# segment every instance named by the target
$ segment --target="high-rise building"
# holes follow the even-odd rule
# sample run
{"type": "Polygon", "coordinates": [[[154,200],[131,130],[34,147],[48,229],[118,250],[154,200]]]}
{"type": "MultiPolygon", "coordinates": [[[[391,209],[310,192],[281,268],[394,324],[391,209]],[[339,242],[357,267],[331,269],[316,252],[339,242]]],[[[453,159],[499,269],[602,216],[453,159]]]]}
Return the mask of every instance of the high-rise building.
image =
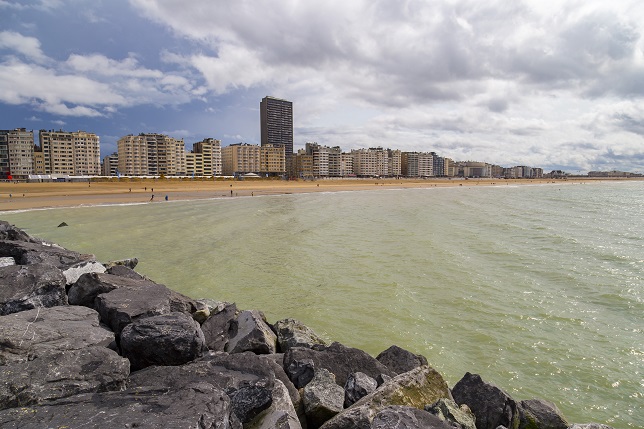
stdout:
{"type": "Polygon", "coordinates": [[[33,131],[28,131],[24,128],[17,128],[13,130],[0,130],[0,179],[18,179],[20,180],[27,179],[30,174],[33,174],[34,164],[33,158],[34,156],[34,144],[33,131]]]}
{"type": "Polygon", "coordinates": [[[100,139],[96,134],[80,131],[74,132],[47,130],[40,130],[39,135],[39,151],[44,159],[44,170],[46,174],[87,175],[100,175],[100,139]]]}
{"type": "Polygon", "coordinates": [[[293,109],[292,102],[268,96],[263,98],[260,104],[261,146],[270,145],[280,145],[285,147],[286,166],[290,164],[293,153],[293,109]]]}

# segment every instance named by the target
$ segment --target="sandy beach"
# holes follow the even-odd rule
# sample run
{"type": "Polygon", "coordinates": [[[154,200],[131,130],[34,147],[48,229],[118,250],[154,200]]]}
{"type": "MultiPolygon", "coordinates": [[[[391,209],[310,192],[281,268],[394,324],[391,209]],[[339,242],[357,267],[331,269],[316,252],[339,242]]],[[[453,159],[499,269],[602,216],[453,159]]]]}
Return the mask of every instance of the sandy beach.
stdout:
{"type": "Polygon", "coordinates": [[[230,179],[205,180],[151,179],[134,179],[123,178],[113,181],[37,183],[0,183],[0,211],[6,211],[58,207],[71,207],[85,205],[137,203],[146,202],[163,202],[167,200],[189,200],[224,197],[240,197],[313,192],[326,192],[389,189],[440,187],[453,186],[495,186],[580,183],[595,182],[599,179],[464,179],[459,178],[411,179],[335,179],[286,181],[282,180],[256,179],[239,181],[230,179]]]}

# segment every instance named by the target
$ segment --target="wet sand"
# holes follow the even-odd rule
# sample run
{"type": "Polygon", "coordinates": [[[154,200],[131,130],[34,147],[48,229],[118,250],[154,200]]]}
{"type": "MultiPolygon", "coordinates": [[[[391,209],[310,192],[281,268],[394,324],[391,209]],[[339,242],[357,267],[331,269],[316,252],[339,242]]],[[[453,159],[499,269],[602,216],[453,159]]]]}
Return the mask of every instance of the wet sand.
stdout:
{"type": "Polygon", "coordinates": [[[599,179],[466,179],[455,178],[413,179],[329,179],[310,181],[298,180],[292,181],[261,179],[254,179],[239,181],[229,179],[205,180],[151,179],[133,179],[121,178],[121,180],[94,182],[13,183],[0,182],[0,211],[58,207],[68,207],[105,204],[120,204],[150,202],[164,202],[167,196],[168,200],[190,200],[225,197],[239,197],[314,192],[326,192],[389,189],[443,187],[452,186],[494,186],[581,183],[595,182],[599,179]]]}

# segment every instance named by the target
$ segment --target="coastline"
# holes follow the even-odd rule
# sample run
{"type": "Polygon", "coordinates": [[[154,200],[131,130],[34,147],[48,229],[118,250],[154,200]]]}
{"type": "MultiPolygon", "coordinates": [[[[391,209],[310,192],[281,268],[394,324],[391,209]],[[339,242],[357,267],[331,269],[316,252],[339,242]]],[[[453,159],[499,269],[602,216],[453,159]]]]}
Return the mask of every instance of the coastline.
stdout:
{"type": "Polygon", "coordinates": [[[299,193],[348,191],[467,186],[500,186],[595,183],[605,181],[624,180],[628,181],[637,179],[580,178],[564,179],[472,179],[450,178],[414,179],[331,179],[286,181],[263,179],[237,181],[232,179],[224,180],[209,180],[147,179],[126,178],[116,181],[31,183],[0,183],[0,212],[39,209],[103,205],[134,204],[153,202],[164,202],[167,196],[168,200],[193,200],[229,197],[260,196],[299,193]]]}

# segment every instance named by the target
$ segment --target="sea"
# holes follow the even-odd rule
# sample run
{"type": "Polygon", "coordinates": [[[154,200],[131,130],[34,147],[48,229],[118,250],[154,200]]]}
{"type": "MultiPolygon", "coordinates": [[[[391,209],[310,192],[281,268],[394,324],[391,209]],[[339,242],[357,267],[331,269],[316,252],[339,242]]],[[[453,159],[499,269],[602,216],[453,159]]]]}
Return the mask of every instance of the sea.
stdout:
{"type": "Polygon", "coordinates": [[[138,257],[137,271],[191,297],[236,302],[239,309],[261,309],[271,323],[290,316],[301,321],[329,341],[337,341],[375,355],[394,344],[425,356],[452,387],[468,370],[503,389],[517,400],[540,398],[556,403],[571,423],[600,422],[618,429],[644,428],[644,181],[604,181],[587,184],[558,183],[512,186],[510,181],[486,187],[470,180],[461,186],[279,195],[52,209],[0,213],[0,217],[35,235],[77,251],[95,254],[101,262],[138,257]]]}

